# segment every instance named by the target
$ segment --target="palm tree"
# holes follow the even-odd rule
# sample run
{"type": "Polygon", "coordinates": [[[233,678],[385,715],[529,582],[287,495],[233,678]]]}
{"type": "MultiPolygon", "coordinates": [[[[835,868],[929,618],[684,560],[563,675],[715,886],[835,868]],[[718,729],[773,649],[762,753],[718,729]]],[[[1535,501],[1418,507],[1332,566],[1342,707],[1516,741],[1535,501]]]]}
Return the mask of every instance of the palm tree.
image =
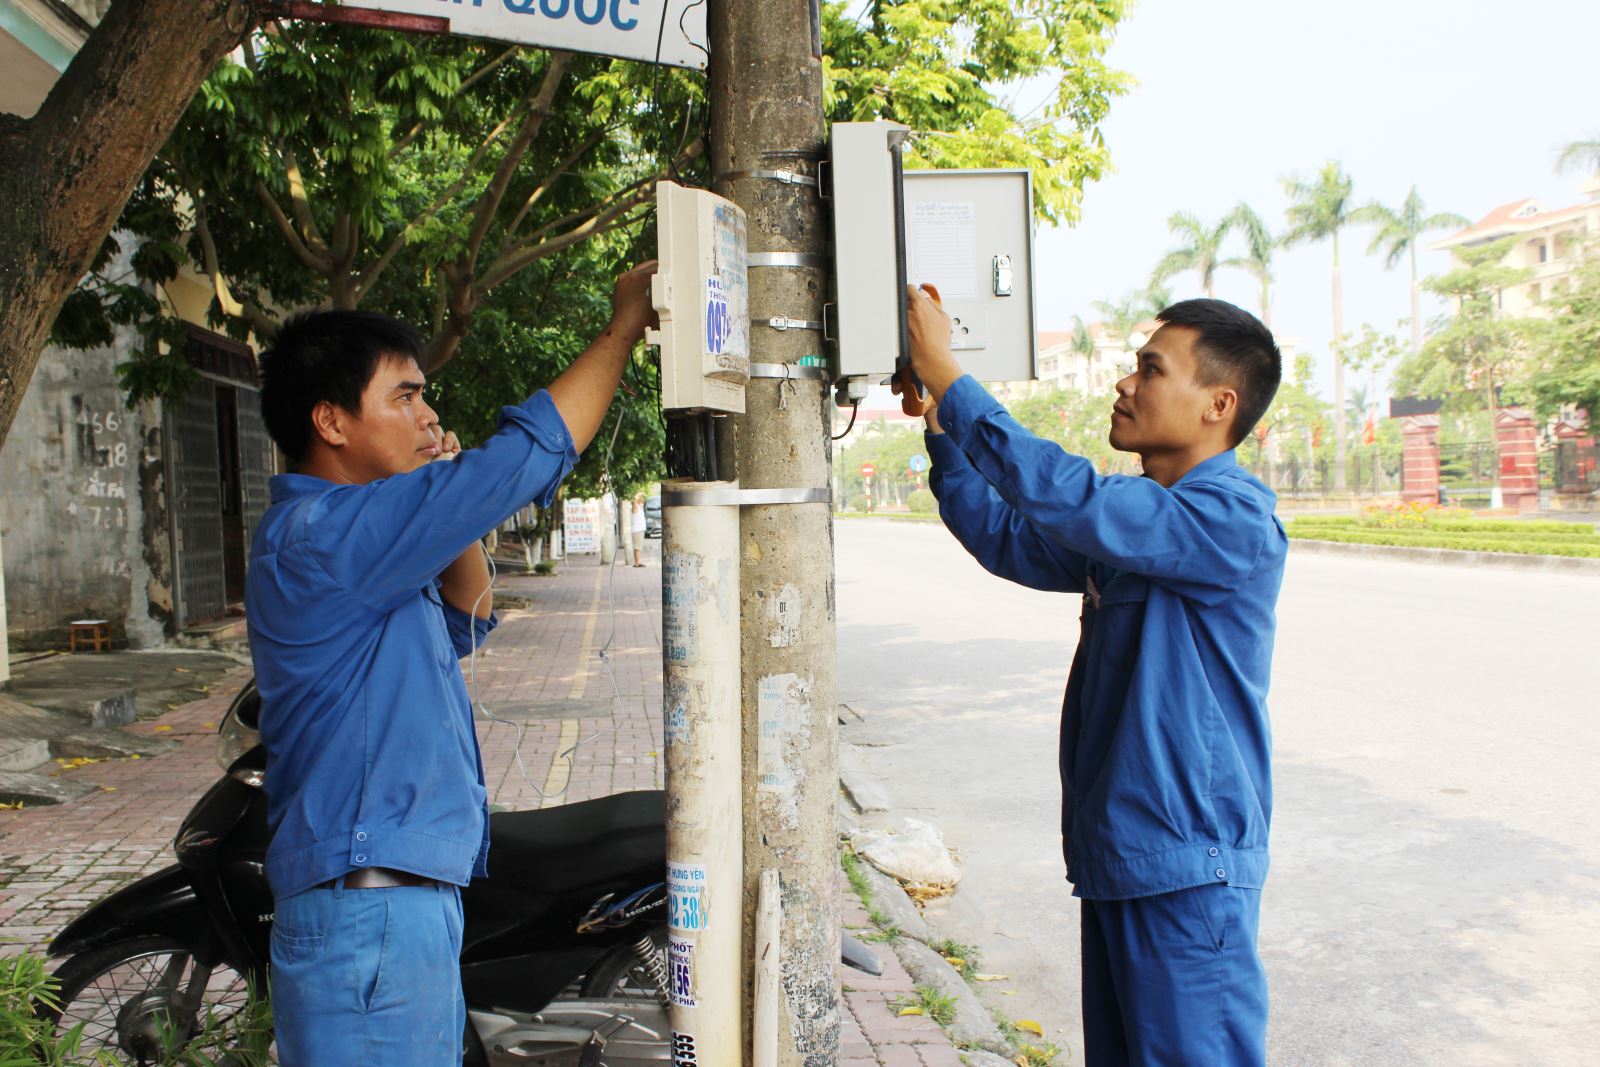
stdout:
{"type": "Polygon", "coordinates": [[[1246,255],[1225,260],[1222,266],[1245,270],[1257,279],[1261,288],[1261,320],[1271,329],[1270,289],[1273,279],[1271,271],[1272,255],[1277,242],[1264,222],[1249,205],[1241,201],[1225,219],[1224,224],[1243,233],[1246,244],[1246,255]]]}
{"type": "Polygon", "coordinates": [[[1600,169],[1600,138],[1593,138],[1569,143],[1562,147],[1558,156],[1556,167],[1557,173],[1566,173],[1573,170],[1593,172],[1600,169]]]}
{"type": "Polygon", "coordinates": [[[1152,276],[1152,285],[1159,284],[1178,274],[1192,270],[1199,275],[1203,291],[1208,298],[1214,297],[1214,280],[1216,271],[1221,265],[1221,245],[1231,225],[1226,218],[1215,225],[1207,226],[1196,216],[1187,212],[1176,212],[1168,220],[1169,231],[1184,242],[1179,247],[1167,253],[1157,265],[1152,276]]]}
{"type": "MultiPolygon", "coordinates": [[[[1337,161],[1327,161],[1311,181],[1288,176],[1281,181],[1292,202],[1287,211],[1289,229],[1282,237],[1284,247],[1328,239],[1332,247],[1332,295],[1333,335],[1331,347],[1334,359],[1335,411],[1343,410],[1345,403],[1343,345],[1343,298],[1338,246],[1339,232],[1351,223],[1352,181],[1337,161]]],[[[1335,488],[1342,491],[1346,486],[1346,436],[1341,420],[1336,420],[1335,442],[1336,450],[1335,488]]]]}
{"type": "Polygon", "coordinates": [[[1411,332],[1412,353],[1421,353],[1423,337],[1417,255],[1417,246],[1422,235],[1430,231],[1469,226],[1471,220],[1458,214],[1445,212],[1428,215],[1417,189],[1414,185],[1398,210],[1373,202],[1352,212],[1350,217],[1353,222],[1371,224],[1377,228],[1367,251],[1369,255],[1381,253],[1385,256],[1385,269],[1393,269],[1404,255],[1410,257],[1411,332]]]}
{"type": "Polygon", "coordinates": [[[1126,346],[1140,325],[1154,318],[1172,302],[1172,292],[1158,281],[1152,281],[1145,289],[1127,292],[1116,302],[1096,301],[1093,305],[1118,342],[1126,346]]]}

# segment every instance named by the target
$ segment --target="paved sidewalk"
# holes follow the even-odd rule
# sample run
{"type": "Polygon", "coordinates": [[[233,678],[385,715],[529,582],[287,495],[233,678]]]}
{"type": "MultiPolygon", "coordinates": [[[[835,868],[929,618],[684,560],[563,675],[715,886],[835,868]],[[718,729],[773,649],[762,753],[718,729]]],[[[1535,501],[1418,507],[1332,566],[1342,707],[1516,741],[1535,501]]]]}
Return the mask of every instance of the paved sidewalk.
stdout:
{"type": "MultiPolygon", "coordinates": [[[[484,708],[513,725],[481,719],[478,727],[492,802],[507,808],[531,808],[663,785],[659,541],[648,566],[599,566],[595,556],[568,558],[551,577],[503,577],[496,590],[533,603],[506,611],[475,663],[462,662],[484,708]],[[517,725],[524,727],[520,769],[515,756],[517,725]]],[[[125,729],[174,739],[180,747],[156,758],[112,760],[59,770],[66,776],[101,788],[71,805],[0,811],[0,923],[7,942],[0,953],[40,948],[78,912],[122,883],[171,863],[171,841],[183,816],[220,773],[215,757],[215,726],[250,672],[242,668],[225,676],[204,698],[125,729]]],[[[963,1062],[935,1022],[923,1017],[898,1017],[896,999],[911,993],[913,983],[887,946],[875,946],[887,969],[881,979],[843,968],[842,1067],[953,1067],[963,1062]]],[[[870,929],[870,923],[852,894],[845,892],[845,926],[870,929]]]]}

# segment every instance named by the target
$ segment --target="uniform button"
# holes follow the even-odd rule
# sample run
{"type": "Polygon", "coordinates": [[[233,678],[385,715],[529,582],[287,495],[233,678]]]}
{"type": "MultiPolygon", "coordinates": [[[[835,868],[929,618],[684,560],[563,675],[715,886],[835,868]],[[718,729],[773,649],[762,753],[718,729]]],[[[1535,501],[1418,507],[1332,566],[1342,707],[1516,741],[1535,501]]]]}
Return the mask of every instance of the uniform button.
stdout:
{"type": "Polygon", "coordinates": [[[1215,872],[1216,877],[1220,879],[1225,878],[1226,874],[1225,869],[1219,867],[1215,872]]]}
{"type": "Polygon", "coordinates": [[[363,854],[356,854],[353,861],[358,864],[362,864],[366,862],[367,857],[363,854]]]}
{"type": "MultiPolygon", "coordinates": [[[[1212,847],[1208,850],[1208,854],[1212,857],[1217,857],[1219,854],[1219,849],[1216,847],[1212,847]]],[[[358,839],[360,836],[358,834],[358,839]]]]}
{"type": "MultiPolygon", "coordinates": [[[[357,841],[365,841],[368,835],[364,832],[357,832],[355,836],[357,841]]],[[[1212,854],[1216,855],[1216,850],[1212,849],[1212,854]]]]}

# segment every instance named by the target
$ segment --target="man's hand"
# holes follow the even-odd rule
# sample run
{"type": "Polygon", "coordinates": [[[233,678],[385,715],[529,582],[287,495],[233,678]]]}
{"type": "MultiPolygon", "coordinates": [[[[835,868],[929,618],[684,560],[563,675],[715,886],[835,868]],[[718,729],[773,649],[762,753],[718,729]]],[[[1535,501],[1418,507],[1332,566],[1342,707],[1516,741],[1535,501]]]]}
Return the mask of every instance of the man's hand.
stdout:
{"type": "Polygon", "coordinates": [[[941,400],[945,391],[963,374],[950,349],[951,319],[939,303],[923,289],[908,286],[908,321],[911,344],[912,369],[931,394],[934,402],[941,400]]]}
{"type": "Polygon", "coordinates": [[[436,425],[431,429],[439,444],[439,453],[432,458],[436,461],[442,459],[453,459],[461,453],[462,446],[455,432],[444,430],[436,425]]]}
{"type": "Polygon", "coordinates": [[[582,452],[592,440],[612,400],[633,347],[642,337],[645,329],[657,323],[650,294],[650,280],[657,269],[656,261],[648,261],[621,275],[615,283],[613,295],[613,314],[610,324],[549,387],[549,394],[571,435],[575,450],[582,452]]]}
{"type": "Polygon", "coordinates": [[[641,339],[647,328],[657,328],[659,324],[651,296],[651,280],[658,267],[657,261],[650,260],[622,274],[615,283],[612,300],[613,308],[611,327],[631,345],[641,339]]]}

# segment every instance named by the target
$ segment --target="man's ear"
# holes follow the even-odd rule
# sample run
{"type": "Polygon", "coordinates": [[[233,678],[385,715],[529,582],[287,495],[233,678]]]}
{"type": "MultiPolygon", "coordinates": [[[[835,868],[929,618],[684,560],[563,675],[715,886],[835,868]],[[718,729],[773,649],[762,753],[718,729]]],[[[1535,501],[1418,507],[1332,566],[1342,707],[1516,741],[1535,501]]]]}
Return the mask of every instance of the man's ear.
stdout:
{"type": "Polygon", "coordinates": [[[1228,385],[1216,390],[1209,405],[1202,416],[1206,423],[1218,423],[1229,427],[1236,418],[1239,406],[1239,398],[1236,390],[1228,385]]]}
{"type": "Polygon", "coordinates": [[[339,448],[347,442],[347,423],[350,416],[336,405],[328,401],[321,401],[314,406],[311,412],[311,419],[314,433],[327,447],[339,448]]]}

